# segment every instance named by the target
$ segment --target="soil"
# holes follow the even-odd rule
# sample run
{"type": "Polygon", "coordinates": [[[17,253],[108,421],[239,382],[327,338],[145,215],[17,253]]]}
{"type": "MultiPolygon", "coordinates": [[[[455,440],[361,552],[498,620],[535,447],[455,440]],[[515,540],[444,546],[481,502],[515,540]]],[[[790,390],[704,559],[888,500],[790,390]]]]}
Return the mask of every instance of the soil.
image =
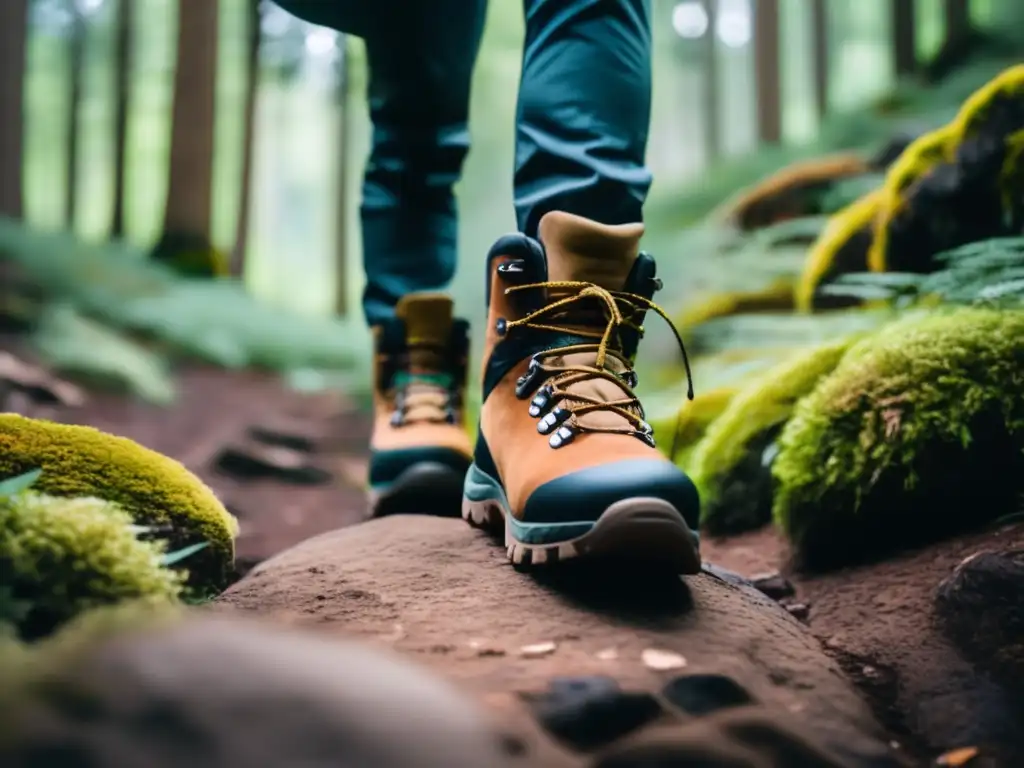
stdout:
{"type": "Polygon", "coordinates": [[[1018,550],[1024,543],[1024,524],[1019,523],[969,535],[889,558],[884,561],[808,578],[787,568],[788,550],[780,535],[771,528],[731,538],[705,541],[703,557],[747,577],[782,569],[796,590],[791,602],[808,604],[808,627],[869,699],[878,718],[907,751],[920,757],[964,747],[985,745],[997,756],[1004,756],[1005,765],[1017,765],[1024,746],[1019,726],[1024,720],[1024,710],[1013,694],[990,677],[978,672],[946,637],[936,620],[935,591],[961,561],[979,552],[1018,550]]]}
{"type": "MultiPolygon", "coordinates": [[[[524,675],[534,682],[572,669],[594,675],[608,666],[595,660],[601,637],[637,656],[643,644],[668,636],[656,617],[639,624],[593,604],[583,607],[551,597],[545,609],[505,611],[505,602],[516,600],[522,579],[504,561],[503,550],[472,539],[468,530],[453,549],[391,534],[385,547],[373,536],[375,522],[308,541],[311,537],[362,521],[369,418],[339,395],[313,397],[290,392],[274,375],[190,366],[179,371],[179,402],[166,409],[95,391],[79,406],[25,404],[26,414],[92,426],[133,439],[182,462],[211,486],[240,519],[239,574],[303,541],[307,543],[264,565],[263,574],[276,573],[273,585],[257,572],[230,591],[224,602],[287,623],[299,623],[377,638],[456,678],[477,679],[495,695],[496,674],[506,683],[524,675]],[[221,460],[226,449],[280,443],[323,473],[316,482],[250,469],[227,473],[221,460]],[[560,649],[528,664],[513,658],[522,646],[551,641],[560,649]],[[494,632],[481,632],[477,615],[495,616],[494,632]],[[488,573],[489,586],[476,586],[468,569],[488,573]],[[405,590],[404,603],[394,605],[394,589],[405,590]],[[426,547],[435,555],[429,564],[421,558],[426,547]],[[343,558],[335,548],[347,536],[343,558]],[[587,623],[595,614],[605,629],[587,623]]],[[[704,543],[704,560],[747,577],[782,570],[796,589],[784,602],[808,607],[805,621],[826,652],[861,691],[901,752],[921,763],[943,751],[978,745],[1000,765],[1001,754],[1024,754],[1020,725],[1024,711],[995,680],[979,673],[947,639],[935,618],[935,590],[962,560],[980,551],[1005,551],[1024,548],[1024,525],[1019,523],[941,543],[880,562],[811,578],[790,571],[785,543],[770,529],[704,543]]],[[[630,672],[622,664],[616,675],[630,685],[650,688],[659,677],[638,666],[630,672]]],[[[678,649],[696,669],[713,656],[708,648],[683,646],[678,649]]],[[[696,589],[704,611],[730,622],[717,602],[696,589]]],[[[749,647],[730,658],[742,667],[756,657],[749,647]]],[[[819,657],[814,643],[806,648],[807,659],[819,657]]],[[[14,350],[14,345],[0,337],[0,349],[14,350]]],[[[730,626],[747,638],[741,623],[730,626]]]]}

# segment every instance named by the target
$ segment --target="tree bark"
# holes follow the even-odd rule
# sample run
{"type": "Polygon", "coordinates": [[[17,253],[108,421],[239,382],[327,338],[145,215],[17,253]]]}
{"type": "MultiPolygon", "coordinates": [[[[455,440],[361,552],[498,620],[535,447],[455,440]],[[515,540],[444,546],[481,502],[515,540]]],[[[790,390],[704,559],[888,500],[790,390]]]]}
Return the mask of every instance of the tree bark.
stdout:
{"type": "Polygon", "coordinates": [[[813,49],[813,77],[815,104],[818,117],[822,119],[826,116],[829,106],[830,60],[830,47],[828,17],[826,0],[811,0],[812,43],[813,49]]]}
{"type": "Polygon", "coordinates": [[[335,243],[335,314],[342,318],[348,314],[348,288],[349,284],[347,236],[348,206],[349,146],[351,123],[348,102],[350,75],[347,37],[342,36],[339,41],[342,59],[338,90],[339,96],[339,124],[338,167],[335,243]]]}
{"type": "Polygon", "coordinates": [[[261,36],[261,17],[259,0],[248,0],[248,40],[247,81],[244,108],[243,160],[241,178],[241,193],[235,240],[230,266],[231,274],[239,277],[244,274],[246,252],[251,216],[252,185],[255,143],[256,114],[259,85],[259,67],[261,36]]]}
{"type": "Polygon", "coordinates": [[[132,46],[132,32],[134,24],[134,0],[119,0],[116,26],[115,59],[115,133],[114,156],[114,197],[111,227],[111,237],[120,238],[124,236],[125,230],[126,166],[128,123],[130,96],[131,74],[133,65],[132,46]]]}
{"type": "Polygon", "coordinates": [[[778,144],[782,137],[782,115],[780,65],[779,0],[758,0],[754,7],[754,50],[758,128],[758,138],[762,144],[778,144]]]}
{"type": "Polygon", "coordinates": [[[164,236],[208,247],[211,236],[215,106],[219,3],[215,0],[179,0],[177,63],[174,81],[169,181],[164,221],[164,236]]]}
{"type": "Polygon", "coordinates": [[[3,0],[0,4],[0,216],[21,218],[23,214],[23,152],[24,110],[23,105],[26,62],[26,46],[28,30],[28,0],[3,0]]]}
{"type": "Polygon", "coordinates": [[[917,68],[916,39],[916,10],[913,0],[890,0],[892,15],[891,23],[895,73],[897,77],[903,77],[914,74],[917,68]]]}
{"type": "Polygon", "coordinates": [[[83,91],[87,29],[86,19],[75,0],[69,0],[68,7],[71,17],[69,56],[68,63],[69,67],[68,120],[66,130],[66,153],[65,206],[64,210],[65,226],[69,231],[74,231],[76,224],[80,150],[80,116],[83,91]]]}
{"type": "Polygon", "coordinates": [[[703,59],[704,77],[705,144],[708,162],[715,162],[721,156],[721,126],[720,122],[719,81],[717,34],[718,0],[705,0],[705,8],[708,20],[708,27],[704,40],[704,55],[703,59]]]}

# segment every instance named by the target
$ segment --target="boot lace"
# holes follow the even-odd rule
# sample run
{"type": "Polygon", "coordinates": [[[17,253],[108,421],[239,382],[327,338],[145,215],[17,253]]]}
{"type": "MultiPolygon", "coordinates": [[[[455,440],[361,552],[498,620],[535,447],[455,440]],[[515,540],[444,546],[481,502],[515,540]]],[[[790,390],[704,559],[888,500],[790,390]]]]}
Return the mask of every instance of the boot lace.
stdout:
{"type": "Polygon", "coordinates": [[[395,374],[393,392],[393,410],[391,418],[391,426],[398,427],[427,423],[440,424],[457,424],[457,410],[460,404],[453,376],[443,373],[415,373],[407,371],[401,371],[395,374]]]}
{"type": "MultiPolygon", "coordinates": [[[[517,396],[525,397],[539,378],[544,376],[544,385],[531,400],[530,414],[536,418],[546,413],[538,425],[538,432],[550,435],[549,446],[558,448],[572,441],[577,434],[584,432],[602,432],[634,435],[654,447],[653,429],[645,420],[643,408],[634,390],[639,381],[632,362],[623,352],[622,331],[629,330],[642,337],[645,329],[640,321],[646,311],[652,311],[668,323],[679,348],[687,379],[687,399],[693,401],[694,393],[690,364],[683,340],[665,310],[645,297],[627,292],[611,291],[591,283],[572,281],[549,281],[512,286],[505,289],[506,294],[539,289],[547,290],[549,296],[563,295],[516,320],[503,322],[504,334],[514,328],[530,328],[594,339],[596,343],[572,345],[554,348],[534,355],[526,374],[518,381],[517,396]],[[579,391],[579,384],[599,379],[614,383],[624,393],[622,398],[610,400],[591,396],[579,391]],[[592,322],[587,324],[574,323],[572,309],[595,302],[600,306],[605,324],[603,331],[595,329],[592,322]],[[582,415],[602,411],[616,414],[625,420],[627,426],[621,428],[590,426],[579,423],[582,415]],[[591,364],[573,363],[557,365],[551,359],[571,356],[589,360],[591,364]]],[[[678,425],[673,435],[671,457],[676,455],[678,425]]]]}

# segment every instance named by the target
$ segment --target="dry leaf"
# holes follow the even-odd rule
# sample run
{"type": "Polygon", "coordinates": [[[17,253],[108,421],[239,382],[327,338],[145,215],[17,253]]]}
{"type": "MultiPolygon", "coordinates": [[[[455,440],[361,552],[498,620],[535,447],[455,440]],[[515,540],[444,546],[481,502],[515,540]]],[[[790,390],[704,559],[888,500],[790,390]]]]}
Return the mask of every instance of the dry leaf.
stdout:
{"type": "Polygon", "coordinates": [[[936,766],[947,766],[951,768],[960,768],[969,764],[979,753],[979,749],[973,746],[960,748],[944,753],[936,759],[936,766]]]}
{"type": "Polygon", "coordinates": [[[658,671],[666,671],[685,667],[687,663],[685,658],[680,655],[670,651],[655,649],[647,649],[642,652],[642,662],[650,669],[658,671]]]}

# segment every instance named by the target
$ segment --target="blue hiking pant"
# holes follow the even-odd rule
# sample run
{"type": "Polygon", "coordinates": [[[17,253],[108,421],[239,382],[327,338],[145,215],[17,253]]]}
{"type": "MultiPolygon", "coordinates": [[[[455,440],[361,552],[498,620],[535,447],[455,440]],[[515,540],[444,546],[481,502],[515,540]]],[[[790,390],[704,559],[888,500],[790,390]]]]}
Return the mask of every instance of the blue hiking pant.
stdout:
{"type": "MultiPolygon", "coordinates": [[[[364,38],[370,69],[369,104],[373,130],[371,154],[365,170],[361,211],[366,278],[363,306],[367,321],[373,325],[389,317],[397,299],[408,293],[445,288],[456,268],[457,214],[453,190],[469,148],[468,111],[471,78],[484,23],[487,0],[277,0],[282,7],[305,20],[364,38]]],[[[518,227],[533,237],[541,217],[550,210],[562,210],[608,224],[639,222],[651,177],[644,164],[651,100],[650,0],[523,0],[526,34],[517,112],[514,196],[518,227]]]]}

